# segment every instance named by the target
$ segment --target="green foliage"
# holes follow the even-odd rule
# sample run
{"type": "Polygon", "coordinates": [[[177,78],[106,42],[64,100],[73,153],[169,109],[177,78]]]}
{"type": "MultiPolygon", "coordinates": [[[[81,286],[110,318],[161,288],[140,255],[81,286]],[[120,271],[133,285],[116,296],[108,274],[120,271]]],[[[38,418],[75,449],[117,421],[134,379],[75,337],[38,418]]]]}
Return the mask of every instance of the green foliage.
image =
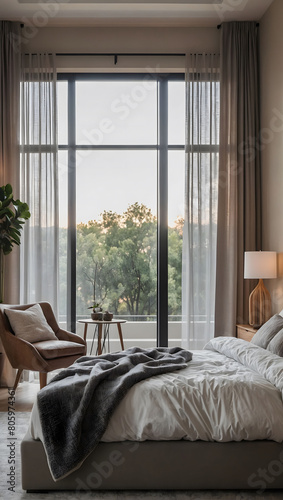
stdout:
{"type": "Polygon", "coordinates": [[[12,185],[8,184],[5,186],[0,187],[0,248],[5,256],[12,251],[14,245],[20,245],[21,230],[26,220],[30,218],[29,206],[18,199],[14,200],[13,196],[12,185]]]}
{"type": "MultiPolygon", "coordinates": [[[[122,215],[111,211],[104,211],[101,217],[101,221],[92,221],[77,226],[77,314],[85,314],[86,307],[91,307],[94,302],[103,303],[104,309],[108,309],[116,314],[143,315],[156,315],[156,290],[157,286],[156,271],[156,218],[144,204],[133,203],[122,215]]],[[[181,266],[182,244],[182,220],[176,222],[176,226],[169,229],[169,314],[180,314],[181,304],[181,266]]]]}
{"type": "Polygon", "coordinates": [[[90,306],[89,305],[88,309],[93,309],[91,310],[95,311],[95,309],[99,309],[101,311],[102,309],[101,304],[100,304],[96,302],[95,302],[90,306]]]}

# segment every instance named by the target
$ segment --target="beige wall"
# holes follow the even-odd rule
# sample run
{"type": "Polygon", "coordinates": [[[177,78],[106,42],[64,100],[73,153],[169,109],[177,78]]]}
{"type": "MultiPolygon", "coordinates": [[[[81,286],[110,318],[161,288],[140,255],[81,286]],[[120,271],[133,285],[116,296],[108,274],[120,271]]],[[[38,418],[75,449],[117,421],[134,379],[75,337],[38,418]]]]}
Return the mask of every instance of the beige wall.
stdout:
{"type": "Polygon", "coordinates": [[[263,197],[262,203],[263,211],[263,250],[273,250],[278,252],[278,268],[280,277],[275,280],[267,280],[267,284],[272,296],[273,312],[279,312],[283,307],[283,178],[283,31],[282,27],[283,13],[283,0],[274,0],[274,2],[260,21],[261,85],[261,124],[264,143],[262,153],[262,175],[263,197]]]}
{"type": "MultiPolygon", "coordinates": [[[[210,51],[219,50],[220,31],[215,28],[138,28],[121,27],[117,28],[105,27],[82,28],[78,27],[60,27],[49,28],[47,27],[35,29],[34,36],[29,35],[30,39],[26,45],[30,50],[48,50],[72,52],[78,52],[82,51],[91,52],[107,52],[111,51],[126,52],[176,52],[186,50],[190,51],[203,50],[208,50],[210,51]]],[[[23,38],[26,32],[23,30],[23,38]]]]}
{"type": "MultiPolygon", "coordinates": [[[[279,254],[279,272],[282,277],[266,282],[271,292],[274,313],[283,309],[283,31],[282,27],[283,11],[283,0],[275,0],[260,22],[261,82],[261,123],[264,143],[262,152],[263,218],[263,250],[276,250],[279,254]]],[[[22,32],[22,44],[25,52],[40,51],[69,52],[119,52],[162,53],[166,52],[183,53],[199,51],[219,52],[220,40],[220,31],[215,28],[157,28],[101,27],[89,28],[51,27],[34,28],[27,31],[25,27],[22,32]]],[[[184,70],[184,58],[118,58],[118,64],[114,67],[113,58],[82,58],[58,58],[58,68],[64,71],[75,69],[82,71],[138,71],[148,67],[159,71],[173,70],[180,71],[184,70]]]]}
{"type": "MultiPolygon", "coordinates": [[[[80,28],[60,27],[48,28],[26,28],[22,29],[22,47],[25,52],[44,51],[70,53],[83,53],[87,52],[110,53],[170,53],[211,52],[219,52],[220,38],[220,31],[215,28],[135,28],[123,27],[115,28],[108,27],[80,28]]],[[[65,70],[76,68],[87,71],[94,67],[96,71],[137,71],[149,66],[158,70],[170,70],[183,71],[185,58],[139,58],[135,57],[129,58],[122,57],[118,59],[118,65],[114,65],[113,58],[68,58],[58,59],[58,68],[65,70]]]]}

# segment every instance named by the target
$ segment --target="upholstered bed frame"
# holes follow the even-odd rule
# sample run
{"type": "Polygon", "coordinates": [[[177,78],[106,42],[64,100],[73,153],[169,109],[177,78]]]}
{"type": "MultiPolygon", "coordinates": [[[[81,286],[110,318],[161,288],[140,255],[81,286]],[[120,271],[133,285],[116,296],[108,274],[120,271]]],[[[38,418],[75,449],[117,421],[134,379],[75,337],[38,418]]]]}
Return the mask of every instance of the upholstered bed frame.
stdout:
{"type": "Polygon", "coordinates": [[[74,490],[78,491],[102,489],[107,490],[151,490],[158,489],[162,490],[203,489],[255,489],[261,491],[265,489],[283,488],[283,445],[272,441],[249,441],[221,443],[198,441],[159,441],[100,443],[95,451],[91,453],[80,468],[58,482],[53,481],[48,466],[44,449],[41,441],[36,441],[27,433],[21,445],[22,465],[22,488],[30,492],[48,490],[74,490]]]}

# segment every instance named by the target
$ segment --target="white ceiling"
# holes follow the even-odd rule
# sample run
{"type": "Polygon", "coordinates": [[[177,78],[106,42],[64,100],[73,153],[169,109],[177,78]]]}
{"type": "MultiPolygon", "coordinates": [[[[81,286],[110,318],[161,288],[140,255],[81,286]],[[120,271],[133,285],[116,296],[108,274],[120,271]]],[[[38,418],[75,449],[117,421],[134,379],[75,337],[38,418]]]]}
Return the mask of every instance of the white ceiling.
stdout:
{"type": "Polygon", "coordinates": [[[38,27],[67,26],[202,26],[215,26],[223,21],[244,20],[259,20],[274,0],[180,0],[176,2],[168,0],[157,0],[153,2],[149,0],[54,0],[54,4],[51,0],[0,0],[0,20],[18,20],[26,24],[29,22],[38,27]]]}

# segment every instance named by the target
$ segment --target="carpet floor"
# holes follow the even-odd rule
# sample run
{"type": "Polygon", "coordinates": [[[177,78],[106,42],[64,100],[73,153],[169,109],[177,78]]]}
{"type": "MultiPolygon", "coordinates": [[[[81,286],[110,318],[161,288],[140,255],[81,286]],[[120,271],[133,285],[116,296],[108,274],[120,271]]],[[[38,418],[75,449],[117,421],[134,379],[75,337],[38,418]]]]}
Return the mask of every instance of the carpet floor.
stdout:
{"type": "Polygon", "coordinates": [[[80,499],[85,500],[89,499],[104,500],[207,500],[283,500],[283,491],[266,491],[262,493],[258,493],[255,491],[148,491],[144,492],[138,491],[84,492],[76,493],[68,492],[32,493],[27,493],[21,489],[20,447],[20,443],[27,430],[30,416],[30,412],[16,412],[15,417],[15,436],[13,436],[15,443],[15,484],[14,491],[8,489],[12,486],[8,482],[10,478],[8,475],[10,468],[9,460],[14,459],[13,452],[7,445],[12,441],[9,435],[8,420],[8,416],[7,412],[0,412],[0,499],[31,500],[35,499],[44,500],[63,499],[75,500],[80,499]]]}

